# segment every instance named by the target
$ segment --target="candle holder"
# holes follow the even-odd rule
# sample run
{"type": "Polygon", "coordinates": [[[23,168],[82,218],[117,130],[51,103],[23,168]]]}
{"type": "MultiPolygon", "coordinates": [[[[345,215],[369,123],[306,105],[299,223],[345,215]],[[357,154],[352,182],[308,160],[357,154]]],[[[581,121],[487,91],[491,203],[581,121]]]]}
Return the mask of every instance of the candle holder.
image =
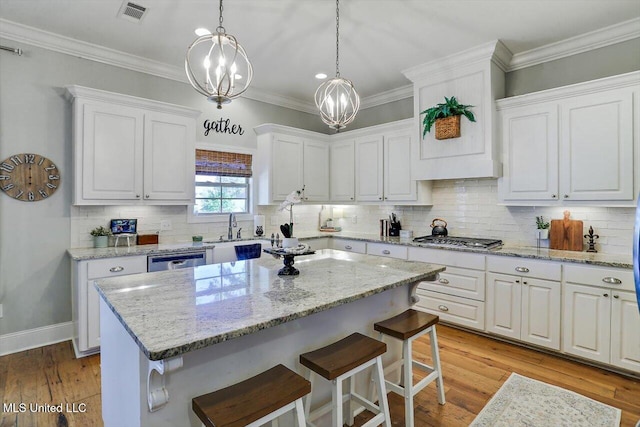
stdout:
{"type": "Polygon", "coordinates": [[[596,253],[598,252],[595,248],[595,239],[599,239],[599,235],[595,234],[592,225],[591,227],[590,225],[588,234],[585,234],[583,237],[588,239],[588,242],[587,242],[589,246],[586,252],[596,253]]]}

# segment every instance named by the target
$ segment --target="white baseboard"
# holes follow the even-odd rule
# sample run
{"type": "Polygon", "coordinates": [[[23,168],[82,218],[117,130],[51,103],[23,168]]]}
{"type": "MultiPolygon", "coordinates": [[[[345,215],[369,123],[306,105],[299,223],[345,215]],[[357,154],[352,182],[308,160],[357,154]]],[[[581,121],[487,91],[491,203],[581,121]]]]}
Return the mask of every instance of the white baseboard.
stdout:
{"type": "Polygon", "coordinates": [[[0,335],[0,356],[1,356],[56,343],[72,339],[73,333],[73,322],[66,322],[47,326],[8,334],[0,335]]]}

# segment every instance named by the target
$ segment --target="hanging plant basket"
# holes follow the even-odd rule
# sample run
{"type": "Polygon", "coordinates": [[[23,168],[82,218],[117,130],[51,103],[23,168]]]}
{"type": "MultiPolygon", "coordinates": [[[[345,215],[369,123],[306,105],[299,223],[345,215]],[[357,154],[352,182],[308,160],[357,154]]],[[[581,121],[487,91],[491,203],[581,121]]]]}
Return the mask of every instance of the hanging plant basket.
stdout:
{"type": "Polygon", "coordinates": [[[435,137],[437,140],[441,140],[453,138],[457,138],[461,136],[460,127],[460,115],[437,119],[435,122],[435,137]]]}

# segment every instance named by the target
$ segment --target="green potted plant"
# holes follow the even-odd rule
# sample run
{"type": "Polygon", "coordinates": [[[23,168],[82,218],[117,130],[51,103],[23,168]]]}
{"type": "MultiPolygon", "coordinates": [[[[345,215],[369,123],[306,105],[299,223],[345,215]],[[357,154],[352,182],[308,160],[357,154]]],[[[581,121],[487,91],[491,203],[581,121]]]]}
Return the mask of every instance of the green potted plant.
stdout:
{"type": "Polygon", "coordinates": [[[111,231],[107,227],[100,226],[93,229],[90,233],[94,238],[94,248],[104,248],[108,246],[108,237],[112,235],[111,231]]]}
{"type": "Polygon", "coordinates": [[[456,98],[453,96],[450,98],[445,97],[445,103],[440,103],[419,113],[425,115],[423,122],[423,138],[431,129],[435,122],[436,127],[435,138],[439,140],[460,137],[460,116],[463,115],[472,122],[475,122],[474,114],[468,109],[474,106],[468,105],[460,104],[456,98]]]}
{"type": "Polygon", "coordinates": [[[541,216],[537,216],[536,218],[537,232],[537,238],[542,239],[548,239],[549,237],[549,231],[550,223],[543,220],[545,219],[541,216]]]}

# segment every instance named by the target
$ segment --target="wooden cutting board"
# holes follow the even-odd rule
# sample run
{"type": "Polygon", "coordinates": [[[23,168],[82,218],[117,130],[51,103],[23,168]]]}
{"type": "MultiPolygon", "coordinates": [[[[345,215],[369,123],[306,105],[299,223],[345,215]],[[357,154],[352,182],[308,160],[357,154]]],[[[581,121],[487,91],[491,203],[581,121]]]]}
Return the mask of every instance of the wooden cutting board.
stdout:
{"type": "Polygon", "coordinates": [[[581,251],[583,250],[583,221],[579,220],[564,219],[562,220],[551,220],[549,248],[562,250],[581,251]]]}

